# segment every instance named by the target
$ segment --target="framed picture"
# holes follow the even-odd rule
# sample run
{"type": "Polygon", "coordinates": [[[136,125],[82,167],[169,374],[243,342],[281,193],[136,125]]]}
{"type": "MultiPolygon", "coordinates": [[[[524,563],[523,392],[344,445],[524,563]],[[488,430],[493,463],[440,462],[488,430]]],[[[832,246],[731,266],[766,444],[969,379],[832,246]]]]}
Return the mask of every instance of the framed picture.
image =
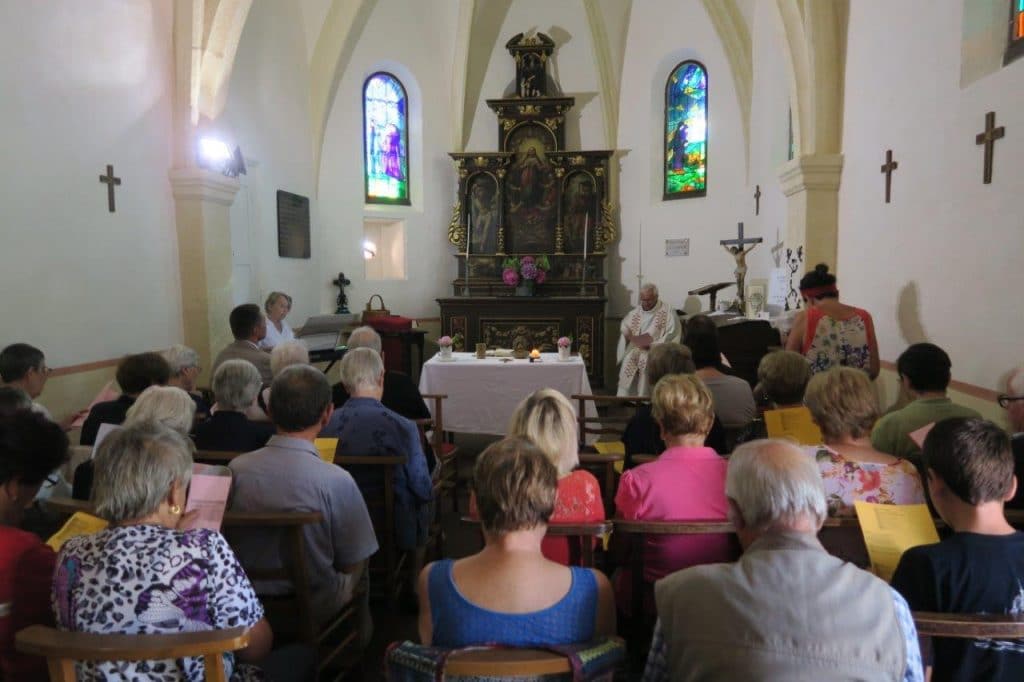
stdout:
{"type": "Polygon", "coordinates": [[[745,315],[749,318],[758,318],[762,312],[766,312],[766,283],[759,281],[746,286],[745,298],[746,302],[746,308],[745,315]]]}

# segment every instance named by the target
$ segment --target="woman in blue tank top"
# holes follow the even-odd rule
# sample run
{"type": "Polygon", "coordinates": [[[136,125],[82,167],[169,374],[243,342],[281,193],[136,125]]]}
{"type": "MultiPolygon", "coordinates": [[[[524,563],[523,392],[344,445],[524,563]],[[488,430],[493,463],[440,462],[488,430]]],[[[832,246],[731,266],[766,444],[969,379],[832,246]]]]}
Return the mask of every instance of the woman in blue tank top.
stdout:
{"type": "Polygon", "coordinates": [[[554,505],[557,486],[557,469],[532,443],[523,438],[507,438],[488,447],[475,462],[473,486],[486,543],[482,552],[458,561],[444,560],[429,564],[419,576],[420,601],[419,631],[422,643],[447,648],[489,644],[526,647],[583,642],[615,632],[615,611],[613,594],[608,579],[596,570],[565,566],[545,559],[540,549],[554,505]]]}

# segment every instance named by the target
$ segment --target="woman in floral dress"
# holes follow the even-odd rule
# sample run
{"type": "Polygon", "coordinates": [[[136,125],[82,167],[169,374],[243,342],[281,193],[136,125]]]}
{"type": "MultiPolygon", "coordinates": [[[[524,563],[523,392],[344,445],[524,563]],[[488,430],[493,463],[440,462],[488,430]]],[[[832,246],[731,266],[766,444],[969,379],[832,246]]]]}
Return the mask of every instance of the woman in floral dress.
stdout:
{"type": "Polygon", "coordinates": [[[839,302],[835,276],[829,273],[827,264],[820,264],[800,280],[800,292],[806,307],[795,316],[792,328],[786,342],[786,349],[799,352],[807,358],[814,374],[839,366],[852,367],[865,371],[872,379],[877,377],[880,369],[878,347],[871,315],[865,310],[844,304],[839,302]]]}
{"type": "Polygon", "coordinates": [[[877,400],[868,377],[861,371],[849,368],[834,368],[813,376],[807,387],[804,401],[823,436],[824,444],[809,449],[816,457],[822,477],[830,516],[854,515],[853,502],[857,500],[890,504],[916,504],[926,501],[919,473],[911,462],[875,450],[870,443],[871,428],[879,413],[877,400]]]}

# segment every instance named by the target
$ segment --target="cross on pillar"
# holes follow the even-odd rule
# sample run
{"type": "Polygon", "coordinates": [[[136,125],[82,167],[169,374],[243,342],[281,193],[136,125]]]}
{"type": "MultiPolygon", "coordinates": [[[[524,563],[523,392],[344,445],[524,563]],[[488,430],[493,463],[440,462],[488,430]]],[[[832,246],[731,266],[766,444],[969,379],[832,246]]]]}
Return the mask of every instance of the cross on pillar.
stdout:
{"type": "Polygon", "coordinates": [[[892,172],[898,168],[898,162],[893,160],[893,153],[891,149],[886,151],[886,163],[881,166],[881,173],[886,174],[885,189],[885,203],[890,203],[891,197],[891,186],[892,172]]]}
{"type": "Polygon", "coordinates": [[[115,177],[113,173],[113,165],[106,165],[106,175],[99,175],[99,181],[107,185],[108,201],[108,208],[109,212],[115,212],[115,202],[114,187],[121,184],[121,178],[115,177]]]}
{"type": "Polygon", "coordinates": [[[762,195],[759,185],[756,185],[756,189],[754,194],[755,202],[755,215],[759,215],[759,205],[760,199],[762,195]]]}
{"type": "Polygon", "coordinates": [[[984,157],[983,184],[991,184],[993,171],[994,143],[1005,136],[1005,126],[995,127],[995,112],[987,112],[985,120],[985,131],[976,135],[976,145],[984,145],[984,157]]]}

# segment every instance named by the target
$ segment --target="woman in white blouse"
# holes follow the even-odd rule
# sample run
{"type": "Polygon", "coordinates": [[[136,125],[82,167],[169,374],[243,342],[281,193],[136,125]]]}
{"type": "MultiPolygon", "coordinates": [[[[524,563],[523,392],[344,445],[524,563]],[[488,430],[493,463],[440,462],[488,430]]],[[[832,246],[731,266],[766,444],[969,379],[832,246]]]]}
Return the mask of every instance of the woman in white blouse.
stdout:
{"type": "Polygon", "coordinates": [[[265,309],[267,321],[265,337],[260,341],[260,347],[269,351],[282,342],[295,339],[294,333],[284,319],[290,311],[292,304],[292,298],[283,292],[273,291],[268,296],[265,302],[265,309]]]}

